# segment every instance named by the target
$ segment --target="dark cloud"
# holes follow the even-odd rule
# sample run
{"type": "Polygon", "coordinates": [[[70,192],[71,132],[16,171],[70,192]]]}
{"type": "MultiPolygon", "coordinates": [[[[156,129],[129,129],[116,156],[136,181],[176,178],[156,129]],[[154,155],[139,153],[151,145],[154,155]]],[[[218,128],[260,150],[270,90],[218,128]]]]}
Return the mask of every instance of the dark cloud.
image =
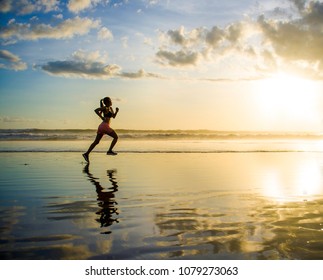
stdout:
{"type": "Polygon", "coordinates": [[[322,28],[323,22],[323,3],[321,2],[314,2],[313,0],[305,10],[305,12],[303,8],[303,22],[314,27],[315,26],[318,28],[322,28]]]}
{"type": "Polygon", "coordinates": [[[298,1],[294,0],[292,1],[300,11],[300,17],[294,20],[286,21],[273,21],[262,16],[258,18],[258,23],[266,43],[271,45],[275,54],[283,60],[291,62],[302,61],[313,65],[314,64],[319,65],[320,70],[323,71],[323,3],[314,1],[310,2],[306,7],[304,1],[298,1]]]}
{"type": "Polygon", "coordinates": [[[207,43],[213,47],[219,46],[218,45],[224,38],[224,31],[216,26],[213,26],[211,30],[207,31],[205,39],[207,43]]]}
{"type": "Polygon", "coordinates": [[[55,61],[49,62],[40,68],[50,74],[67,77],[81,77],[91,79],[105,79],[113,77],[117,75],[121,69],[121,67],[115,64],[109,65],[104,64],[101,62],[92,62],[76,61],[55,61]]]}
{"type": "Polygon", "coordinates": [[[234,43],[234,44],[239,41],[239,40],[242,36],[243,28],[243,23],[237,23],[229,25],[226,29],[225,35],[225,39],[226,39],[232,43],[234,43]]]}
{"type": "Polygon", "coordinates": [[[6,50],[0,50],[0,68],[14,70],[16,71],[28,69],[26,63],[22,62],[20,58],[12,53],[6,50]]]}
{"type": "Polygon", "coordinates": [[[136,72],[123,72],[118,75],[119,77],[133,79],[150,78],[161,78],[163,77],[157,74],[147,72],[143,69],[141,69],[136,72]]]}
{"type": "Polygon", "coordinates": [[[167,33],[167,34],[171,40],[172,41],[176,44],[181,45],[185,45],[187,40],[186,39],[184,35],[184,31],[182,27],[181,29],[177,30],[169,30],[167,33]]]}
{"type": "Polygon", "coordinates": [[[304,10],[306,2],[306,0],[290,0],[298,9],[300,11],[304,10]]]}
{"type": "Polygon", "coordinates": [[[73,53],[70,59],[65,60],[61,61],[50,61],[44,65],[38,66],[43,70],[48,73],[54,75],[68,77],[80,77],[90,79],[108,79],[120,73],[121,67],[117,65],[113,64],[107,64],[106,59],[107,55],[105,53],[102,57],[98,51],[94,52],[86,52],[82,50],[78,50],[73,53]]]}
{"type": "Polygon", "coordinates": [[[194,65],[198,62],[199,56],[199,54],[195,52],[181,50],[181,51],[174,52],[161,50],[156,53],[157,60],[158,59],[161,64],[167,64],[173,66],[185,66],[194,65]]]}
{"type": "Polygon", "coordinates": [[[118,77],[119,78],[135,79],[148,78],[163,78],[157,74],[149,73],[142,69],[136,72],[122,72],[120,66],[115,64],[107,64],[104,58],[100,56],[98,52],[87,53],[81,50],[79,50],[73,54],[71,59],[62,61],[53,61],[49,62],[44,65],[37,66],[37,67],[48,73],[52,75],[60,76],[68,78],[75,78],[98,79],[106,79],[118,77]]]}

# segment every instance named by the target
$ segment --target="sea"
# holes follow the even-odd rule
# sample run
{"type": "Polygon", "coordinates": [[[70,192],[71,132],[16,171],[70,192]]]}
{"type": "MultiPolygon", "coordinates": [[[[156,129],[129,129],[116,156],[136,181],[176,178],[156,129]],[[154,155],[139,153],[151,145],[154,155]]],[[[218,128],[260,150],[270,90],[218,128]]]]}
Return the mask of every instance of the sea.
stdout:
{"type": "Polygon", "coordinates": [[[203,130],[136,130],[118,129],[119,140],[115,148],[117,156],[105,155],[112,139],[106,135],[90,155],[90,164],[86,163],[81,154],[86,151],[96,136],[96,130],[85,130],[1,129],[0,137],[0,259],[13,260],[220,260],[323,260],[323,134],[303,133],[233,132],[203,130]]]}
{"type": "MultiPolygon", "coordinates": [[[[141,130],[119,129],[117,132],[119,136],[119,141],[115,149],[122,153],[168,153],[209,153],[232,152],[323,152],[323,133],[295,132],[259,132],[237,131],[191,130],[141,130]]],[[[0,152],[81,152],[87,149],[88,145],[93,141],[96,135],[96,130],[88,129],[0,129],[0,152]]],[[[96,152],[105,152],[112,138],[108,136],[103,138],[102,142],[95,149],[96,152]]]]}

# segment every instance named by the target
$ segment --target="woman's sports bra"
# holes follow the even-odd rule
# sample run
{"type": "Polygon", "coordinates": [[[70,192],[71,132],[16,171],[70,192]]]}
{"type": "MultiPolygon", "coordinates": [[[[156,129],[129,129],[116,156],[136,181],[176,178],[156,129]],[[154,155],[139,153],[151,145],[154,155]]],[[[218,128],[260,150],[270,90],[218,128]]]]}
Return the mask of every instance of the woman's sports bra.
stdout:
{"type": "Polygon", "coordinates": [[[109,118],[111,118],[113,116],[112,112],[105,110],[103,113],[104,117],[109,118]]]}

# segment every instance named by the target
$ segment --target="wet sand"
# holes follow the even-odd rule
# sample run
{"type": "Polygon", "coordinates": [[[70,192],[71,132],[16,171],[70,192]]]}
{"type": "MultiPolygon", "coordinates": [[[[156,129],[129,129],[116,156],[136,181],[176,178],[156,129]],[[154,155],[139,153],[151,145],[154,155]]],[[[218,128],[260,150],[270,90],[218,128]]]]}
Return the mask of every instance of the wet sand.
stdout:
{"type": "Polygon", "coordinates": [[[323,153],[318,153],[122,153],[115,157],[107,156],[103,153],[92,153],[90,165],[86,165],[79,153],[45,152],[0,153],[0,188],[1,192],[0,221],[1,236],[0,249],[1,259],[301,259],[323,259],[323,153]]]}

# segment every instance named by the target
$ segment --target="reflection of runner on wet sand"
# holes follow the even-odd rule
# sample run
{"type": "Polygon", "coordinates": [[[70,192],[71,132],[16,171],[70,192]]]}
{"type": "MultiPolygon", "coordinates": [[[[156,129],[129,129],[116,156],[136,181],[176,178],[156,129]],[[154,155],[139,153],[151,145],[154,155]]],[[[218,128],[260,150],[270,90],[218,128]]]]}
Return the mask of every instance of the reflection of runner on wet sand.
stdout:
{"type": "MultiPolygon", "coordinates": [[[[101,227],[108,227],[115,223],[119,223],[118,219],[113,216],[119,215],[116,207],[117,203],[115,200],[115,194],[118,190],[118,185],[115,179],[114,175],[117,170],[107,170],[107,175],[112,186],[108,189],[111,191],[104,191],[104,189],[101,185],[97,178],[92,175],[89,170],[89,163],[84,167],[83,172],[87,174],[89,181],[96,187],[98,206],[101,208],[95,213],[100,216],[97,220],[101,225],[101,227]]],[[[101,232],[104,234],[110,234],[112,231],[101,232]]]]}

